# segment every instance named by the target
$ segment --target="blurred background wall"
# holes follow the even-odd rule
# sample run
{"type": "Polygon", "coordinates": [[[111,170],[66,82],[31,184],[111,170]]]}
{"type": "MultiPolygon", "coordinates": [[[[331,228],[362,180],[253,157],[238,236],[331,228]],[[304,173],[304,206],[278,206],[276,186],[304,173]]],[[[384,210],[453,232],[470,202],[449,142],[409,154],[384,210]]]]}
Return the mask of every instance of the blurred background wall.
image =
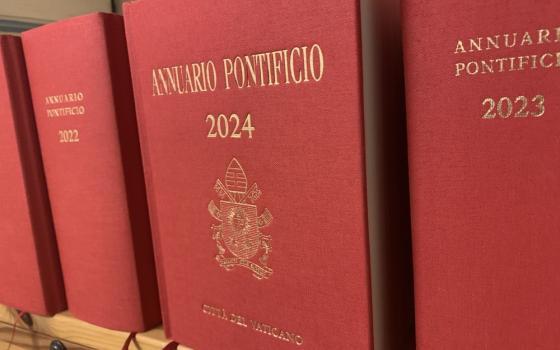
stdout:
{"type": "Polygon", "coordinates": [[[93,12],[112,12],[121,13],[122,4],[128,0],[0,0],[0,33],[18,33],[37,26],[57,20],[93,12]]]}

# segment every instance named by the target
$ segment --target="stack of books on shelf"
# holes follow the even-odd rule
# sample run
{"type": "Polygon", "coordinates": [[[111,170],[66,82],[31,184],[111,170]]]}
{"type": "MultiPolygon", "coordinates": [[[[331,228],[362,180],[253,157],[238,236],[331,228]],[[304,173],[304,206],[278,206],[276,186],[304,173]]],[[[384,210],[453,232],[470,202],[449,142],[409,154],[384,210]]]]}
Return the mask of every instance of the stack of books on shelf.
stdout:
{"type": "MultiPolygon", "coordinates": [[[[262,1],[138,0],[124,4],[124,16],[99,12],[73,17],[24,31],[20,37],[0,35],[0,250],[0,302],[9,322],[21,323],[26,312],[38,316],[42,326],[54,314],[62,326],[71,316],[114,337],[93,346],[100,349],[124,348],[162,324],[159,349],[350,349],[354,350],[555,349],[558,343],[560,276],[554,269],[560,261],[560,217],[555,213],[560,192],[559,111],[556,74],[560,64],[560,6],[549,0],[533,7],[520,0],[472,2],[452,0],[325,0],[262,1]]],[[[94,0],[88,4],[109,12],[112,4],[94,0]]],[[[86,4],[76,1],[68,14],[86,4]]]]}

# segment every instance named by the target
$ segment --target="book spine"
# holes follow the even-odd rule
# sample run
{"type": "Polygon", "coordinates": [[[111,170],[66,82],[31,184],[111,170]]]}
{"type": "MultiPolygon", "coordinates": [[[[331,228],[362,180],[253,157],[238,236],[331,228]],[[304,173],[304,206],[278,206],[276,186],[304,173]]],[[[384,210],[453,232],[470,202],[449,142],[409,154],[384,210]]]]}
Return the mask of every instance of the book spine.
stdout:
{"type": "Polygon", "coordinates": [[[2,51],[4,59],[14,120],[15,129],[29,209],[30,216],[39,268],[46,313],[51,314],[64,310],[66,306],[64,287],[52,217],[38,139],[37,131],[34,121],[33,110],[23,52],[20,39],[15,37],[5,37],[2,41],[2,51]]]}
{"type": "MultiPolygon", "coordinates": [[[[172,329],[169,317],[169,308],[167,300],[166,281],[162,260],[159,224],[158,226],[157,208],[152,177],[150,156],[148,140],[144,127],[145,123],[143,121],[144,116],[141,86],[139,83],[135,84],[135,70],[131,69],[134,96],[136,104],[136,112],[140,143],[142,151],[141,154],[143,165],[149,210],[149,215],[154,246],[155,264],[157,271],[157,275],[159,291],[159,297],[162,317],[165,333],[168,338],[172,338],[172,329]]],[[[133,33],[125,26],[129,55],[130,67],[135,66],[135,58],[133,53],[137,52],[133,47],[135,40],[133,33]]],[[[125,24],[128,16],[133,16],[133,4],[124,3],[123,8],[125,19],[125,24]]]]}
{"type": "Polygon", "coordinates": [[[93,14],[51,24],[23,34],[23,41],[29,68],[30,81],[49,190],[51,194],[55,227],[59,238],[62,265],[66,281],[69,309],[78,317],[103,327],[128,331],[140,331],[153,327],[161,321],[150,228],[129,68],[122,19],[119,15],[93,14]],[[83,291],[97,289],[96,298],[84,297],[83,291]],[[74,53],[80,57],[70,57],[69,52],[74,53]]]}
{"type": "Polygon", "coordinates": [[[129,63],[124,23],[121,17],[103,17],[105,25],[107,50],[109,54],[109,65],[112,91],[114,98],[120,145],[121,158],[123,165],[127,198],[129,206],[129,215],[134,238],[133,242],[134,246],[136,269],[142,273],[137,275],[144,321],[148,327],[156,326],[161,318],[153,248],[145,183],[140,146],[130,69],[123,69],[123,67],[129,67],[129,63]]]}

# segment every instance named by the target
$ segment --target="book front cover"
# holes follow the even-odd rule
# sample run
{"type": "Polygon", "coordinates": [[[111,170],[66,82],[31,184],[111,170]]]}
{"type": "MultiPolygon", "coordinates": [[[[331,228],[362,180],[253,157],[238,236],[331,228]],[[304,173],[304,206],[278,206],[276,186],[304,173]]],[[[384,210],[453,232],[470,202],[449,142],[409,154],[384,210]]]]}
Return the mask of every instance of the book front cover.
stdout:
{"type": "Polygon", "coordinates": [[[197,349],[242,348],[246,349],[335,348],[368,349],[372,347],[371,303],[365,194],[359,7],[357,1],[339,2],[290,1],[272,2],[245,0],[233,2],[219,1],[137,1],[125,7],[125,19],[148,186],[166,329],[172,338],[197,349]]]}
{"type": "Polygon", "coordinates": [[[107,328],[130,331],[140,331],[158,324],[160,319],[147,207],[141,166],[123,24],[121,16],[105,14],[90,14],[43,26],[22,35],[46,176],[53,212],[70,310],[77,317],[107,328]]]}
{"type": "Polygon", "coordinates": [[[560,277],[558,273],[560,218],[558,214],[560,192],[559,115],[560,22],[558,16],[559,2],[495,1],[406,0],[404,6],[406,75],[409,122],[410,167],[412,199],[417,341],[419,350],[456,349],[556,349],[558,345],[558,325],[560,321],[560,277]]]}

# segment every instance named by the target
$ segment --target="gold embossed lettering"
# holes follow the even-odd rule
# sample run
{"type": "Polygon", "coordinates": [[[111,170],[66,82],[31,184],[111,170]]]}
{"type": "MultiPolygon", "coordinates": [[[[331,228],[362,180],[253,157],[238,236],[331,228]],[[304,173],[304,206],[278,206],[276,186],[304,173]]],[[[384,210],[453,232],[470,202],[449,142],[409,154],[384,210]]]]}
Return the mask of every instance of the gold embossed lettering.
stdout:
{"type": "Polygon", "coordinates": [[[500,36],[498,35],[493,36],[495,37],[487,37],[486,39],[487,45],[486,50],[497,49],[498,49],[500,48],[499,44],[499,40],[500,36]]]}
{"type": "Polygon", "coordinates": [[[458,40],[455,52],[455,54],[462,53],[466,53],[467,51],[465,50],[463,42],[460,40],[458,40]]]}
{"type": "Polygon", "coordinates": [[[520,45],[523,46],[528,45],[532,45],[533,43],[532,37],[531,36],[529,32],[525,32],[525,35],[524,33],[522,41],[520,45]]]}
{"type": "Polygon", "coordinates": [[[541,117],[546,113],[545,98],[543,95],[537,95],[532,98],[530,104],[528,98],[524,96],[518,96],[513,99],[509,97],[505,96],[496,99],[489,97],[483,100],[482,105],[485,111],[482,116],[482,119],[494,119],[498,116],[502,119],[508,119],[513,116],[515,118],[527,118],[529,115],[535,117],[541,117]]]}
{"type": "Polygon", "coordinates": [[[553,61],[548,64],[544,62],[546,61],[546,60],[551,58],[554,60],[554,56],[552,54],[548,53],[541,56],[540,61],[540,65],[545,68],[550,68],[554,66],[554,61],[553,61]]]}
{"type": "Polygon", "coordinates": [[[229,78],[233,73],[234,68],[233,67],[233,62],[231,59],[227,58],[223,59],[223,60],[225,76],[226,89],[230,89],[230,83],[229,78]]]}
{"type": "Polygon", "coordinates": [[[290,56],[290,68],[292,80],[297,84],[301,83],[303,79],[301,69],[296,70],[294,63],[294,55],[297,54],[301,59],[301,52],[300,48],[295,48],[291,51],[290,56]],[[298,76],[296,78],[296,74],[297,72],[298,76]]]}
{"type": "Polygon", "coordinates": [[[323,75],[324,65],[324,59],[322,51],[319,45],[316,44],[312,46],[310,54],[310,66],[311,74],[314,80],[317,82],[321,80],[323,75]],[[317,59],[318,67],[318,72],[316,72],[316,70],[315,65],[317,59]]]}
{"type": "Polygon", "coordinates": [[[482,38],[478,37],[480,38],[473,38],[469,40],[470,47],[469,52],[482,51],[482,38]]]}
{"type": "Polygon", "coordinates": [[[504,36],[505,42],[505,46],[508,48],[512,48],[516,46],[517,40],[517,33],[512,34],[505,34],[504,36]]]}
{"type": "Polygon", "coordinates": [[[206,91],[201,81],[201,75],[203,71],[199,64],[193,64],[192,67],[194,82],[194,88],[193,92],[206,91]]]}
{"type": "Polygon", "coordinates": [[[304,77],[304,82],[309,82],[308,63],[308,56],[307,54],[308,48],[309,47],[305,46],[302,48],[303,54],[303,59],[304,77]]]}
{"type": "Polygon", "coordinates": [[[282,51],[274,51],[272,54],[273,60],[274,80],[274,85],[279,85],[279,81],[278,80],[280,71],[281,73],[283,55],[282,51]]]}
{"type": "Polygon", "coordinates": [[[257,58],[254,54],[250,56],[245,56],[245,58],[247,69],[248,76],[247,83],[247,87],[251,87],[251,83],[252,81],[253,85],[258,85],[257,74],[257,58]]]}
{"type": "Polygon", "coordinates": [[[206,67],[206,71],[207,83],[210,90],[210,91],[214,91],[216,90],[217,82],[217,74],[215,65],[213,61],[208,61],[206,67]]]}
{"type": "Polygon", "coordinates": [[[551,36],[550,30],[546,29],[542,29],[538,30],[538,42],[539,44],[550,43],[551,41],[549,37],[551,36]]]}
{"type": "Polygon", "coordinates": [[[238,88],[243,88],[245,85],[246,81],[246,77],[245,66],[241,57],[236,57],[234,61],[234,77],[237,84],[238,88]]]}

